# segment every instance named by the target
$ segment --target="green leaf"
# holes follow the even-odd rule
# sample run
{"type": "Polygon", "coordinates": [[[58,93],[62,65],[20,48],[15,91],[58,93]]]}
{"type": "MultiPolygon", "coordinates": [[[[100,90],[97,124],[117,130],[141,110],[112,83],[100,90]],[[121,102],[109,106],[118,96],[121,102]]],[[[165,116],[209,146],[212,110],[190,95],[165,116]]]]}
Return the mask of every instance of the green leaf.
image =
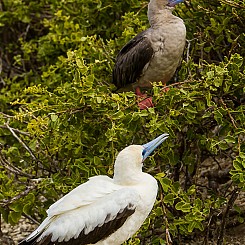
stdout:
{"type": "Polygon", "coordinates": [[[163,201],[167,204],[173,205],[174,201],[174,195],[171,193],[167,194],[164,198],[163,201]]]}
{"type": "Polygon", "coordinates": [[[202,231],[204,230],[204,227],[202,223],[197,221],[192,221],[194,222],[189,223],[188,227],[188,231],[189,233],[194,232],[192,231],[196,228],[202,231]]]}
{"type": "Polygon", "coordinates": [[[196,191],[196,187],[197,186],[193,185],[190,187],[189,188],[187,191],[187,195],[191,195],[195,193],[196,191]]]}
{"type": "Polygon", "coordinates": [[[56,120],[57,122],[58,116],[55,114],[51,114],[50,118],[51,116],[51,121],[55,122],[56,120]]]}
{"type": "Polygon", "coordinates": [[[22,212],[23,208],[23,205],[20,203],[13,203],[9,206],[10,208],[10,209],[16,212],[22,212]]]}
{"type": "Polygon", "coordinates": [[[232,143],[232,144],[236,143],[236,138],[233,136],[227,136],[225,139],[226,142],[228,143],[232,143]]]}
{"type": "Polygon", "coordinates": [[[190,203],[184,202],[185,201],[182,201],[178,202],[175,206],[175,208],[178,210],[180,210],[184,212],[190,212],[191,207],[190,203]]]}
{"type": "Polygon", "coordinates": [[[243,217],[239,216],[238,218],[238,222],[242,224],[242,222],[243,224],[245,219],[243,217]]]}
{"type": "Polygon", "coordinates": [[[33,209],[33,203],[28,203],[26,204],[25,204],[23,208],[23,212],[27,215],[30,215],[32,213],[33,209]]]}
{"type": "Polygon", "coordinates": [[[19,220],[21,217],[22,212],[21,214],[21,212],[17,212],[11,211],[9,214],[8,219],[11,224],[16,224],[19,220]]]}
{"type": "Polygon", "coordinates": [[[236,170],[238,170],[242,171],[244,167],[242,164],[243,163],[239,160],[237,159],[233,161],[233,165],[236,170]]]}
{"type": "Polygon", "coordinates": [[[169,186],[173,183],[172,182],[170,179],[166,178],[161,178],[166,175],[164,174],[166,173],[162,173],[160,176],[159,174],[155,177],[159,180],[164,192],[167,193],[169,188],[171,187],[169,186]]]}
{"type": "Polygon", "coordinates": [[[194,205],[198,210],[202,210],[201,209],[203,205],[203,203],[200,198],[198,198],[194,200],[194,205]]]}
{"type": "Polygon", "coordinates": [[[172,189],[172,190],[174,194],[178,194],[180,190],[180,183],[179,182],[175,182],[174,184],[173,182],[172,189]]]}
{"type": "Polygon", "coordinates": [[[195,225],[195,221],[191,222],[190,222],[188,226],[188,232],[190,233],[194,230],[196,223],[195,225]]]}

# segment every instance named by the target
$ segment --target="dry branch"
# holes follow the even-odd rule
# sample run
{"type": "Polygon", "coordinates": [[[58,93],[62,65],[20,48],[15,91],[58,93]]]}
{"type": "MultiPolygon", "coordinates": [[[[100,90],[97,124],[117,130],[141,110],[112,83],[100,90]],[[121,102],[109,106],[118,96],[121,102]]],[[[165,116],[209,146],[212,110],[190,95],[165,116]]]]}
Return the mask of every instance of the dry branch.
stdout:
{"type": "Polygon", "coordinates": [[[239,189],[237,188],[233,190],[230,198],[223,212],[221,224],[218,237],[217,244],[218,245],[222,245],[225,233],[225,229],[228,216],[229,212],[229,210],[233,207],[234,203],[237,198],[239,193],[239,189]]]}
{"type": "Polygon", "coordinates": [[[12,134],[19,142],[29,153],[33,159],[33,160],[38,161],[38,160],[32,151],[23,141],[23,140],[20,139],[17,135],[13,129],[13,128],[10,127],[8,123],[5,123],[6,128],[12,133],[12,134]]]}

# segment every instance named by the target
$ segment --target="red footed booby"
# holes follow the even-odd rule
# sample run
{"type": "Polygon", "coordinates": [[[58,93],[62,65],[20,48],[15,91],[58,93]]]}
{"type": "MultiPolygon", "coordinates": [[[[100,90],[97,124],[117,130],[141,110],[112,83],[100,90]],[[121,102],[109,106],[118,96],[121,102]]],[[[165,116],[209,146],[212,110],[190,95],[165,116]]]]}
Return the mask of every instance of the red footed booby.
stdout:
{"type": "Polygon", "coordinates": [[[49,207],[47,211],[47,216],[38,228],[22,241],[18,245],[84,245],[88,244],[105,245],[120,245],[134,235],[140,227],[152,209],[156,198],[158,187],[157,182],[154,177],[142,171],[143,162],[153,151],[157,147],[168,138],[168,134],[163,134],[145,145],[131,145],[127,147],[119,153],[115,161],[113,178],[101,175],[92,177],[86,182],[77,187],[49,207]]]}
{"type": "MultiPolygon", "coordinates": [[[[140,92],[140,87],[148,88],[152,86],[150,82],[161,82],[165,84],[172,78],[180,62],[186,42],[186,29],[182,19],[172,14],[172,12],[176,4],[185,1],[183,0],[150,0],[148,7],[148,19],[150,24],[150,28],[140,33],[136,36],[123,47],[117,56],[112,76],[112,81],[117,87],[119,92],[131,90],[136,91],[136,95],[140,97],[147,97],[140,92]]],[[[153,106],[152,98],[147,98],[139,103],[139,109],[145,109],[153,106]]]]}

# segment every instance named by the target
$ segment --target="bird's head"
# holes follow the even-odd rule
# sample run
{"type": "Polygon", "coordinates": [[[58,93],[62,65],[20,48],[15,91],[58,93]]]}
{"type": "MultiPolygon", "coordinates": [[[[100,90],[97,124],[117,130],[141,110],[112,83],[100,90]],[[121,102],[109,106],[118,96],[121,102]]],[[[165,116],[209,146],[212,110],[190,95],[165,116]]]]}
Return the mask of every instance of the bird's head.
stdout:
{"type": "Polygon", "coordinates": [[[166,134],[163,134],[159,136],[153,140],[141,146],[143,147],[142,154],[142,163],[155,149],[169,137],[169,134],[165,133],[166,134]]]}
{"type": "Polygon", "coordinates": [[[162,9],[166,7],[166,6],[171,7],[173,7],[178,4],[184,1],[185,0],[150,0],[150,1],[149,5],[152,6],[157,7],[157,9],[162,9]]]}
{"type": "Polygon", "coordinates": [[[173,10],[175,6],[176,5],[184,1],[185,0],[150,0],[150,2],[148,6],[148,18],[151,26],[158,24],[161,24],[168,20],[168,18],[173,16],[172,13],[173,10]]]}
{"type": "Polygon", "coordinates": [[[134,176],[134,174],[140,173],[142,170],[142,164],[145,159],[163,142],[167,139],[169,135],[167,134],[162,134],[155,139],[143,145],[131,145],[122,150],[118,155],[115,162],[114,175],[114,179],[120,179],[119,182],[127,176],[134,176]]]}

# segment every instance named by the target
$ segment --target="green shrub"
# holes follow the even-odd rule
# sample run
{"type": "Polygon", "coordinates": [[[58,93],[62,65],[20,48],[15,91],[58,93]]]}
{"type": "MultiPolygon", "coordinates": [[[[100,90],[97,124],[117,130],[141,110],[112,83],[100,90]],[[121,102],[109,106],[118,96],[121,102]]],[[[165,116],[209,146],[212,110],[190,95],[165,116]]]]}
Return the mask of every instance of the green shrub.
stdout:
{"type": "MultiPolygon", "coordinates": [[[[215,234],[221,232],[214,229],[212,225],[220,223],[219,215],[226,207],[234,193],[244,191],[245,186],[244,143],[245,124],[244,109],[244,89],[245,85],[244,62],[245,44],[243,30],[245,4],[240,1],[188,1],[178,6],[175,13],[185,20],[189,40],[178,76],[178,83],[169,85],[170,90],[164,94],[159,85],[154,84],[152,92],[155,107],[142,111],[138,109],[134,92],[116,94],[112,92],[114,88],[110,81],[115,56],[124,43],[148,26],[146,11],[147,2],[131,1],[84,1],[80,0],[60,1],[11,1],[2,1],[0,18],[2,51],[2,83],[0,101],[0,145],[1,149],[0,158],[0,211],[5,221],[15,225],[22,215],[28,215],[40,221],[46,216],[45,211],[52,203],[78,185],[84,182],[91,176],[99,174],[113,175],[113,164],[117,153],[127,145],[144,143],[163,132],[168,132],[170,137],[146,163],[145,170],[152,174],[159,182],[160,192],[153,211],[136,236],[129,240],[127,244],[165,244],[168,238],[167,230],[174,241],[197,233],[207,234],[207,230],[215,234]],[[218,162],[216,168],[205,169],[205,162],[211,160],[218,162]],[[212,176],[217,169],[224,172],[222,176],[212,176]],[[227,162],[228,175],[220,162],[227,162]]],[[[237,221],[243,222],[244,212],[235,205],[237,221]]]]}

